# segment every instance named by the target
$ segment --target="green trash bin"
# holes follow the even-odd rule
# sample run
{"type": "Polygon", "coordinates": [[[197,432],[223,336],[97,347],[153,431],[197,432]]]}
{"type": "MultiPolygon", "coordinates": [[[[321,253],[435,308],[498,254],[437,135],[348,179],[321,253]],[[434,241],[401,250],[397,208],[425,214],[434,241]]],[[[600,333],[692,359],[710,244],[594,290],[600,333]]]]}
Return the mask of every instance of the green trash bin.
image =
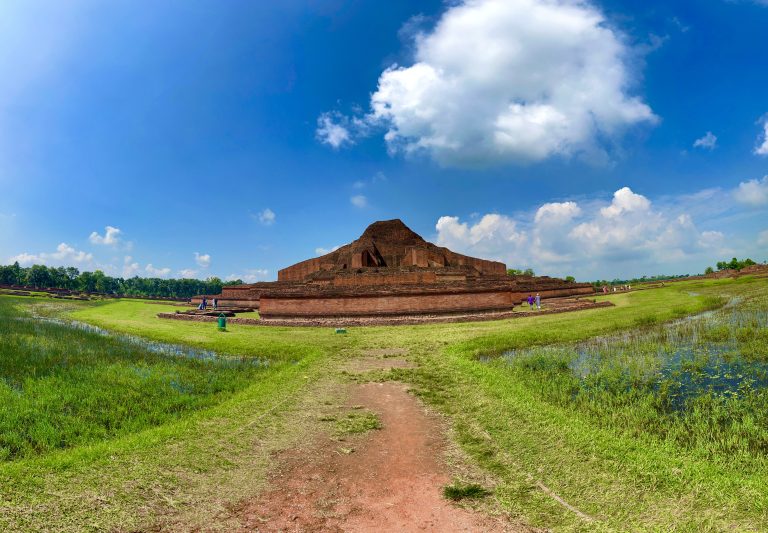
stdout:
{"type": "Polygon", "coordinates": [[[221,331],[226,331],[226,317],[224,313],[220,313],[219,317],[218,318],[218,330],[221,331]]]}

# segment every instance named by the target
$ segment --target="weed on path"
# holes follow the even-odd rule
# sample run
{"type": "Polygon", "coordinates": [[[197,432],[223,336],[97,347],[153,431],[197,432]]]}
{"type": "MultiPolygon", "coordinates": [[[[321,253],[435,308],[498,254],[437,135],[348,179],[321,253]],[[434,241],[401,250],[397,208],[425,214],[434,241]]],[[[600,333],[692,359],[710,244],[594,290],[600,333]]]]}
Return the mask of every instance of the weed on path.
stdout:
{"type": "MultiPolygon", "coordinates": [[[[375,414],[381,425],[367,425],[368,432],[340,437],[337,431],[333,437],[321,437],[305,448],[291,450],[280,457],[281,468],[271,481],[273,488],[254,500],[243,503],[239,511],[244,531],[467,531],[531,531],[500,518],[492,518],[455,506],[443,497],[441,488],[450,482],[450,475],[441,459],[447,443],[439,419],[428,415],[403,384],[389,382],[351,385],[350,402],[375,414]]],[[[343,413],[338,418],[346,419],[343,413]]]]}

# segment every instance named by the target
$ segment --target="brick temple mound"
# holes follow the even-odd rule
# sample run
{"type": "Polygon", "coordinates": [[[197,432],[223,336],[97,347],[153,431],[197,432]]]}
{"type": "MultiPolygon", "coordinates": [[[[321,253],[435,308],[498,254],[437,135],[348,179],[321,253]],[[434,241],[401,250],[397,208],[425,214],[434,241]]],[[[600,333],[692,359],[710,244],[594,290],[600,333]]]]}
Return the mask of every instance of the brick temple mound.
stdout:
{"type": "MultiPolygon", "coordinates": [[[[278,281],[225,287],[220,295],[207,296],[209,302],[216,297],[220,308],[251,308],[259,310],[260,319],[235,319],[236,322],[284,325],[385,324],[501,318],[516,314],[511,310],[529,295],[539,293],[544,300],[594,293],[591,285],[570,282],[550,277],[508,276],[504,263],[465,256],[428,242],[397,219],[372,223],[360,238],[324,256],[306,260],[278,271],[278,281]]],[[[191,300],[199,304],[202,295],[191,300]]],[[[574,307],[589,305],[584,302],[574,307]]]]}

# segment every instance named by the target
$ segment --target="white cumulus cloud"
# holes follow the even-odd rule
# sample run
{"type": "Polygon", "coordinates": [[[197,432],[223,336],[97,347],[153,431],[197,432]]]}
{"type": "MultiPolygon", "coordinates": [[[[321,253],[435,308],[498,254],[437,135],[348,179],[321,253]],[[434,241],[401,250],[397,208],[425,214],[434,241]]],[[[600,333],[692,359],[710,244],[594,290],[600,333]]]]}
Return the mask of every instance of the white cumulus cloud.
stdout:
{"type": "Polygon", "coordinates": [[[700,148],[704,149],[713,150],[716,148],[718,138],[713,133],[708,131],[704,136],[696,140],[693,144],[694,148],[700,148]]]}
{"type": "Polygon", "coordinates": [[[204,268],[208,268],[211,262],[211,258],[210,254],[201,254],[198,252],[194,252],[195,260],[198,266],[204,268]]]}
{"type": "Polygon", "coordinates": [[[270,208],[266,208],[258,214],[258,219],[260,223],[266,226],[269,226],[275,223],[276,219],[276,215],[270,208]]]}
{"type": "Polygon", "coordinates": [[[247,269],[245,273],[239,274],[232,274],[226,277],[226,281],[234,281],[239,279],[247,283],[255,283],[259,281],[265,281],[269,275],[269,271],[266,269],[247,269]]]}
{"type": "Polygon", "coordinates": [[[733,193],[734,198],[739,202],[754,207],[758,207],[768,205],[768,175],[762,178],[762,180],[753,179],[740,183],[733,193]]]}
{"type": "Polygon", "coordinates": [[[167,267],[163,268],[155,268],[151,263],[146,265],[145,270],[150,276],[161,277],[165,277],[169,275],[171,271],[171,269],[167,267]]]}
{"type": "Polygon", "coordinates": [[[121,230],[118,228],[110,226],[106,226],[104,235],[102,236],[95,231],[89,236],[89,240],[92,244],[116,246],[120,241],[121,230]]]}
{"type": "Polygon", "coordinates": [[[768,155],[768,114],[761,119],[763,131],[761,135],[762,135],[762,140],[758,138],[758,145],[755,149],[755,154],[764,156],[768,155]]]}
{"type": "Polygon", "coordinates": [[[22,266],[27,266],[35,264],[42,264],[45,262],[39,255],[31,254],[24,252],[14,256],[13,256],[8,259],[8,263],[12,264],[17,262],[22,266]]]}
{"type": "Polygon", "coordinates": [[[535,222],[543,224],[550,224],[554,222],[561,222],[568,221],[581,214],[581,209],[576,202],[569,201],[560,203],[545,203],[536,211],[535,222]]]}
{"type": "Polygon", "coordinates": [[[459,218],[454,216],[446,216],[440,217],[436,224],[437,234],[437,244],[459,252],[471,252],[482,257],[495,258],[504,257],[507,251],[517,249],[526,243],[526,235],[518,230],[517,223],[509,217],[497,214],[486,214],[475,223],[471,225],[466,222],[461,222],[459,218]]]}
{"type": "MultiPolygon", "coordinates": [[[[632,78],[627,61],[632,53],[620,35],[609,27],[599,9],[586,1],[564,0],[466,0],[448,7],[432,31],[416,34],[414,60],[411,66],[392,65],[380,75],[376,91],[372,95],[367,123],[386,128],[385,140],[391,152],[425,152],[443,165],[482,165],[507,162],[536,162],[555,156],[583,155],[593,159],[605,158],[605,150],[627,127],[640,123],[654,123],[658,118],[640,98],[629,93],[632,78]]],[[[327,138],[335,137],[335,148],[348,141],[350,131],[332,129],[341,126],[327,114],[320,116],[327,138]]]]}
{"type": "Polygon", "coordinates": [[[124,261],[122,273],[122,277],[127,279],[136,276],[140,270],[139,263],[134,261],[131,256],[125,256],[124,261]]]}
{"type": "Polygon", "coordinates": [[[628,187],[624,187],[614,193],[613,200],[610,205],[601,209],[601,213],[606,219],[615,218],[623,214],[631,212],[640,212],[647,211],[650,207],[650,201],[645,197],[635,193],[628,187]]]}
{"type": "Polygon", "coordinates": [[[42,252],[38,254],[22,253],[10,258],[8,262],[12,263],[18,261],[20,265],[42,264],[69,265],[75,264],[80,265],[91,263],[93,259],[93,254],[77,250],[73,247],[63,242],[57,246],[56,251],[49,253],[42,252]]]}
{"type": "Polygon", "coordinates": [[[198,271],[193,269],[183,269],[178,272],[179,277],[182,278],[195,278],[198,273],[198,271]]]}
{"type": "Polygon", "coordinates": [[[675,205],[654,206],[648,198],[625,187],[616,191],[609,202],[597,199],[584,201],[580,204],[574,201],[545,203],[529,213],[514,217],[498,214],[487,214],[472,222],[464,222],[454,216],[441,216],[436,224],[438,244],[469,255],[503,261],[511,268],[533,267],[537,272],[558,275],[573,274],[588,279],[609,274],[642,275],[705,262],[724,253],[725,235],[717,230],[700,231],[690,215],[681,210],[687,205],[683,198],[675,205]]]}

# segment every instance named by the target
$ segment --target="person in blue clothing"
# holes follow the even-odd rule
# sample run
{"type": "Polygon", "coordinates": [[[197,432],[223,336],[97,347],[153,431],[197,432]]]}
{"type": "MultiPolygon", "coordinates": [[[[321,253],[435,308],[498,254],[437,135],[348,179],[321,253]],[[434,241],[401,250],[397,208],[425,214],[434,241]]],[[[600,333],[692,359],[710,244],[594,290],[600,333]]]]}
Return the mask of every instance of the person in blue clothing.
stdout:
{"type": "Polygon", "coordinates": [[[529,295],[527,299],[527,301],[529,305],[531,310],[533,310],[534,300],[533,296],[531,295],[529,295]]]}

